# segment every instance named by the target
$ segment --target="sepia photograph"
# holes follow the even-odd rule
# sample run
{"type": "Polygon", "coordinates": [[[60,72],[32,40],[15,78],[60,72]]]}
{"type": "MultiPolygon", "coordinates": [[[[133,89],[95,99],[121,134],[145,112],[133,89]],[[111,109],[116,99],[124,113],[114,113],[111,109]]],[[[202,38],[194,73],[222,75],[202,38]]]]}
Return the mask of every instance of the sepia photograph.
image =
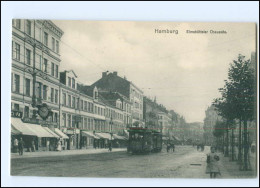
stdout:
{"type": "Polygon", "coordinates": [[[25,2],[1,2],[1,48],[1,156],[1,186],[8,187],[173,187],[259,187],[259,66],[258,62],[259,14],[259,3],[255,2],[158,2],[79,2],[75,1],[61,2],[25,2]]]}
{"type": "Polygon", "coordinates": [[[257,170],[256,129],[256,23],[203,23],[159,22],[106,21],[12,19],[12,31],[11,138],[11,175],[16,176],[93,177],[156,178],[255,178],[257,170]]]}

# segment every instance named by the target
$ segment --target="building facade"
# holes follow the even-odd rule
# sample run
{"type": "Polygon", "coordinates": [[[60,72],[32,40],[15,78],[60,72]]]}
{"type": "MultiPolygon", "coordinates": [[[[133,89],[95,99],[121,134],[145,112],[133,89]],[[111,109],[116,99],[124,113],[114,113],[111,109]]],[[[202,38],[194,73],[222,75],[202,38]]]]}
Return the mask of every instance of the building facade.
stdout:
{"type": "Polygon", "coordinates": [[[103,72],[102,74],[102,78],[91,85],[96,87],[101,91],[111,92],[115,92],[119,93],[127,98],[131,103],[131,115],[128,126],[144,126],[143,117],[143,91],[141,90],[131,82],[124,78],[119,77],[116,72],[111,73],[103,72]]]}
{"type": "MultiPolygon", "coordinates": [[[[36,123],[39,125],[49,128],[53,131],[58,128],[59,120],[59,77],[60,55],[60,41],[63,34],[63,31],[52,22],[48,20],[30,20],[14,19],[12,22],[13,27],[12,34],[12,65],[11,76],[12,80],[11,91],[11,110],[17,112],[21,112],[23,121],[31,124],[36,123]],[[37,113],[38,108],[36,107],[43,104],[47,105],[49,110],[48,118],[43,120],[37,113]]],[[[49,143],[49,139],[37,137],[37,139],[29,138],[26,139],[26,145],[33,139],[37,144],[37,148],[44,148],[49,143]]]]}

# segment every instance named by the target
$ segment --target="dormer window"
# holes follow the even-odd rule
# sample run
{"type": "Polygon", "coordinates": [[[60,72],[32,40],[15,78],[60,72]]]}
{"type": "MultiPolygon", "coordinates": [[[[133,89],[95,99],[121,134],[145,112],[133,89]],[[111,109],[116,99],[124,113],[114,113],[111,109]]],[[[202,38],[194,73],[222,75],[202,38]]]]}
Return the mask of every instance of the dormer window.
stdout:
{"type": "Polygon", "coordinates": [[[98,99],[98,92],[96,91],[94,91],[94,99],[98,99]]]}
{"type": "Polygon", "coordinates": [[[72,88],[75,89],[75,80],[76,79],[72,78],[72,88]]]}

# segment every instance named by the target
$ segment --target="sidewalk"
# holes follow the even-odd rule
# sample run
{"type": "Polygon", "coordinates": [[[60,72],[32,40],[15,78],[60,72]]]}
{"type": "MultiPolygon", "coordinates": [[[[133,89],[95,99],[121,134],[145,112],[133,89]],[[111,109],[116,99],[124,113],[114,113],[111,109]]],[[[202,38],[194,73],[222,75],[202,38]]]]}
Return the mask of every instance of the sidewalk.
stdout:
{"type": "MultiPolygon", "coordinates": [[[[72,150],[65,150],[58,152],[60,151],[51,151],[29,152],[25,152],[24,151],[23,156],[19,156],[19,154],[17,153],[11,153],[11,159],[22,158],[42,157],[60,156],[73,155],[80,155],[105,153],[111,153],[107,150],[109,149],[92,149],[92,148],[90,149],[72,150]]],[[[125,148],[113,148],[112,151],[113,152],[127,151],[127,149],[125,148]]]]}
{"type": "Polygon", "coordinates": [[[254,170],[248,171],[241,171],[239,170],[239,166],[237,163],[237,161],[230,161],[229,157],[224,157],[223,153],[219,154],[220,158],[219,166],[221,171],[221,177],[217,177],[223,179],[227,178],[232,179],[241,179],[256,178],[256,172],[255,163],[251,164],[254,165],[254,168],[251,168],[254,170]]]}

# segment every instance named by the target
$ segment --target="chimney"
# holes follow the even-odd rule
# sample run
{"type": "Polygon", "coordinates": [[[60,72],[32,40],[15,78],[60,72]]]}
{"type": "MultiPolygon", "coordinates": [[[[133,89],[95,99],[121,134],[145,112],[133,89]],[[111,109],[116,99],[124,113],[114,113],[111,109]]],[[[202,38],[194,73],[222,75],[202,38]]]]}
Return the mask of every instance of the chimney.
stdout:
{"type": "Polygon", "coordinates": [[[113,74],[115,76],[117,76],[117,71],[114,71],[113,74]]]}
{"type": "Polygon", "coordinates": [[[102,72],[102,78],[103,78],[107,76],[107,72],[102,72]]]}

